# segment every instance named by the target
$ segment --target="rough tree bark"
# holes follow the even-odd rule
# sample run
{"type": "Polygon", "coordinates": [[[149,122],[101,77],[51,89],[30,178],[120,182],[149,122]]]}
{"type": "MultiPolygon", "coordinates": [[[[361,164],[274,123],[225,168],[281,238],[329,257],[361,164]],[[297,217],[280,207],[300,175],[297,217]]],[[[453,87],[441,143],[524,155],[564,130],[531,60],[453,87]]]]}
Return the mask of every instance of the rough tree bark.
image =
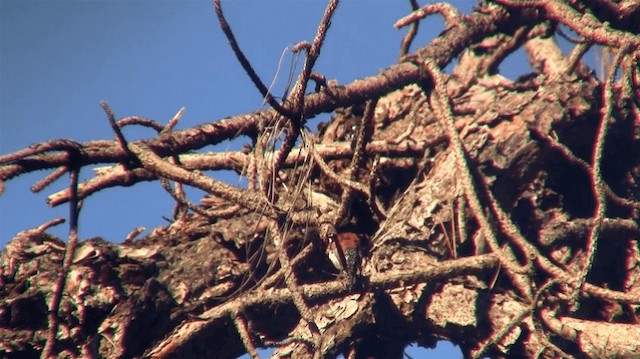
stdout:
{"type": "MultiPolygon", "coordinates": [[[[398,23],[412,26],[402,46],[406,49],[422,17],[436,12],[444,16],[447,27],[437,39],[374,76],[340,87],[311,72],[336,4],[331,1],[313,43],[294,47],[307,53],[307,62],[287,102],[279,103],[253,78],[273,109],[229,118],[182,131],[171,131],[180,114],[167,127],[132,118],[116,122],[107,104],[103,104],[119,141],[72,142],[55,140],[0,157],[1,186],[16,175],[42,169],[57,169],[35,187],[42,188],[59,176],[96,163],[115,164],[92,179],[50,197],[52,206],[68,202],[72,207],[98,189],[160,179],[177,202],[175,222],[144,237],[115,244],[96,238],[67,244],[45,232],[50,224],[20,233],[4,249],[0,258],[0,350],[4,355],[56,357],[235,357],[247,352],[256,357],[256,347],[276,347],[275,357],[320,357],[329,356],[399,358],[409,342],[432,348],[439,338],[458,344],[466,357],[640,357],[640,229],[638,225],[640,205],[640,36],[640,4],[635,1],[498,1],[483,3],[468,17],[445,4],[426,5],[398,23]],[[335,270],[326,257],[327,247],[347,232],[360,237],[362,262],[352,284],[348,273],[335,270]],[[522,47],[535,71],[512,82],[496,71],[507,55],[522,47]],[[600,45],[611,54],[601,81],[580,59],[592,45],[600,45]],[[246,151],[206,154],[194,150],[238,136],[250,138],[246,151]],[[249,180],[248,188],[236,188],[203,175],[204,170],[234,169],[249,180]],[[125,125],[154,125],[160,135],[147,141],[127,142],[118,129],[125,125]],[[572,52],[566,57],[555,42],[562,25],[580,36],[572,52]],[[335,114],[315,136],[302,129],[305,119],[322,112],[335,114]],[[178,184],[198,187],[210,193],[199,206],[186,201],[178,184]],[[450,75],[440,71],[457,57],[458,62],[450,75]],[[305,90],[310,79],[317,83],[314,94],[305,90]]],[[[216,1],[219,19],[244,66],[250,72],[216,1]]]]}

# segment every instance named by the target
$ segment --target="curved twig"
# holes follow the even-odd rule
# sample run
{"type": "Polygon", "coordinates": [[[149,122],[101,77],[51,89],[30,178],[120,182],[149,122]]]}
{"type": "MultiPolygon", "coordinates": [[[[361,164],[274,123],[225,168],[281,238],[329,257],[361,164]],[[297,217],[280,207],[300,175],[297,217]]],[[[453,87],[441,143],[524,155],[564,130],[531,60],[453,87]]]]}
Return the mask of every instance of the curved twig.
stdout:
{"type": "MultiPolygon", "coordinates": [[[[401,59],[409,53],[409,50],[414,39],[419,29],[420,20],[412,22],[408,31],[403,38],[401,42],[399,57],[401,59]]],[[[419,6],[416,0],[409,0],[412,11],[418,10],[419,6]]]]}
{"type": "Polygon", "coordinates": [[[72,169],[70,172],[70,188],[72,196],[70,202],[69,239],[66,248],[61,270],[55,285],[53,294],[49,308],[49,313],[48,317],[49,329],[46,344],[42,351],[41,357],[47,359],[54,356],[58,326],[58,314],[60,303],[65,286],[67,278],[75,253],[76,248],[78,244],[78,220],[81,204],[78,200],[77,191],[79,173],[79,169],[72,169]]]}
{"type": "Polygon", "coordinates": [[[218,18],[221,27],[236,57],[249,77],[260,92],[263,97],[269,104],[272,108],[285,117],[293,117],[291,111],[281,106],[275,99],[256,73],[248,60],[240,48],[230,27],[222,11],[220,0],[214,0],[214,9],[218,18]]]}
{"type": "Polygon", "coordinates": [[[398,29],[418,22],[431,14],[438,13],[442,15],[444,19],[447,29],[460,23],[460,19],[462,16],[458,9],[447,3],[440,2],[438,3],[428,4],[421,8],[414,11],[410,14],[397,21],[393,26],[398,29]]]}
{"type": "Polygon", "coordinates": [[[492,251],[500,257],[502,265],[506,267],[507,273],[513,280],[520,293],[526,297],[531,297],[531,285],[522,274],[529,272],[529,263],[522,266],[518,264],[514,254],[508,249],[504,249],[499,246],[496,235],[483,209],[475,189],[474,180],[463,144],[456,129],[451,108],[448,99],[444,82],[441,72],[432,61],[422,63],[426,71],[431,75],[435,88],[432,95],[432,106],[436,115],[443,126],[449,138],[456,161],[456,167],[462,180],[465,196],[474,214],[480,225],[483,234],[492,251]]]}
{"type": "Polygon", "coordinates": [[[578,278],[577,287],[577,292],[580,292],[593,263],[601,226],[607,210],[605,186],[601,171],[602,161],[607,133],[608,133],[609,123],[613,121],[614,99],[613,85],[615,78],[615,74],[623,58],[628,52],[630,46],[625,46],[619,50],[614,59],[606,80],[603,92],[605,108],[601,118],[595,141],[592,162],[592,182],[594,194],[596,201],[596,207],[594,211],[594,220],[587,241],[585,263],[578,278]]]}

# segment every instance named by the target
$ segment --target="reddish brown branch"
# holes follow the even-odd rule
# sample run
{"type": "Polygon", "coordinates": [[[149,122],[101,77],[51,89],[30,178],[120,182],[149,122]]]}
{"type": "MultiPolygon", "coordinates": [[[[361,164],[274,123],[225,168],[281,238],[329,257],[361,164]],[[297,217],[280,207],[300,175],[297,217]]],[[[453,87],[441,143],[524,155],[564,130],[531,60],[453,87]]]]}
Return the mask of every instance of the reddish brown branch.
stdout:
{"type": "Polygon", "coordinates": [[[31,187],[31,191],[35,193],[39,192],[51,184],[58,179],[63,175],[68,172],[68,167],[64,166],[59,168],[41,180],[36,183],[31,187]]]}
{"type": "Polygon", "coordinates": [[[131,153],[127,147],[127,142],[120,128],[116,122],[114,113],[106,101],[101,101],[100,104],[107,116],[108,121],[112,130],[115,134],[116,140],[121,150],[123,150],[128,156],[132,157],[131,153]]]}
{"type": "Polygon", "coordinates": [[[397,21],[393,26],[398,29],[408,25],[418,23],[422,19],[432,14],[437,13],[441,14],[443,16],[447,28],[454,26],[460,23],[460,20],[462,16],[458,9],[447,3],[439,2],[440,3],[429,4],[417,10],[416,9],[410,14],[397,21]]]}
{"type": "Polygon", "coordinates": [[[186,109],[187,108],[183,107],[178,110],[178,111],[167,124],[162,130],[163,133],[168,133],[172,131],[182,117],[186,109]]]}
{"type": "Polygon", "coordinates": [[[214,9],[218,18],[221,27],[236,57],[249,77],[260,92],[262,96],[274,110],[286,117],[292,117],[291,111],[281,106],[275,99],[254,70],[249,61],[241,50],[229,25],[222,11],[220,0],[214,0],[214,9]]]}
{"type": "Polygon", "coordinates": [[[241,339],[248,353],[252,359],[259,359],[260,357],[257,352],[255,346],[252,341],[247,322],[243,315],[238,311],[237,311],[231,315],[232,317],[241,339]]]}
{"type": "MultiPolygon", "coordinates": [[[[419,27],[420,21],[415,21],[411,23],[411,24],[409,29],[403,38],[401,43],[399,56],[401,60],[405,55],[407,55],[409,51],[414,38],[417,34],[419,27]]],[[[410,0],[410,5],[413,11],[417,11],[419,7],[416,0],[410,0]]]]}
{"type": "MultiPolygon", "coordinates": [[[[339,1],[337,0],[329,0],[326,8],[316,32],[313,42],[307,49],[307,56],[301,72],[297,80],[290,97],[293,109],[296,114],[303,113],[302,109],[305,107],[304,100],[305,91],[313,68],[318,57],[331,21],[331,19],[338,5],[339,1]]],[[[301,118],[291,118],[292,121],[304,120],[305,117],[301,118]]]]}
{"type": "Polygon", "coordinates": [[[116,121],[117,126],[121,128],[126,126],[133,125],[137,125],[154,129],[158,133],[162,131],[164,127],[163,125],[151,119],[141,117],[133,116],[129,116],[116,121]]]}
{"type": "Polygon", "coordinates": [[[585,250],[586,254],[585,262],[578,280],[577,290],[580,291],[592,266],[596,250],[602,223],[605,217],[607,208],[606,201],[606,194],[604,182],[601,171],[605,144],[610,122],[612,122],[615,102],[613,98],[614,94],[613,87],[616,71],[620,64],[623,57],[628,53],[629,47],[625,46],[618,51],[608,74],[603,91],[604,101],[605,105],[596,136],[596,140],[594,146],[592,161],[592,170],[591,177],[596,205],[593,218],[593,224],[588,237],[585,250]]]}
{"type": "Polygon", "coordinates": [[[78,219],[81,205],[78,199],[77,192],[79,169],[72,169],[70,172],[70,182],[71,198],[69,206],[70,208],[70,217],[69,224],[70,230],[62,267],[54,288],[54,290],[49,307],[49,312],[48,319],[49,329],[46,344],[42,352],[42,358],[46,358],[57,357],[54,355],[56,348],[56,340],[58,329],[58,312],[63,292],[66,284],[67,276],[73,260],[78,242],[78,219]]]}

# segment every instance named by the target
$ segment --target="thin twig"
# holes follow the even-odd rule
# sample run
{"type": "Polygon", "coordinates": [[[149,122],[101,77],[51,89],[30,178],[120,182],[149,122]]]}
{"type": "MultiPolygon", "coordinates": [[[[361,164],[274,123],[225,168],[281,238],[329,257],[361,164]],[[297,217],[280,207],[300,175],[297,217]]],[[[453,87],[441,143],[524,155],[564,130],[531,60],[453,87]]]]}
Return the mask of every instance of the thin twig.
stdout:
{"type": "Polygon", "coordinates": [[[175,191],[171,186],[170,182],[164,178],[160,178],[160,182],[162,187],[176,202],[176,206],[174,210],[173,217],[175,219],[180,219],[188,213],[184,208],[190,209],[194,212],[206,217],[209,215],[206,210],[190,202],[185,196],[183,191],[178,189],[182,187],[177,185],[181,184],[177,181],[175,191]]]}
{"type": "MultiPolygon", "coordinates": [[[[253,158],[256,163],[256,169],[263,197],[267,203],[276,203],[278,200],[279,171],[280,163],[276,168],[276,162],[275,158],[282,154],[282,148],[276,151],[275,147],[283,132],[283,126],[287,125],[286,121],[280,115],[274,115],[278,118],[273,122],[273,126],[261,126],[261,133],[257,138],[253,153],[253,158]]],[[[282,146],[288,146],[287,141],[291,141],[290,134],[285,134],[286,138],[282,146]]],[[[293,136],[297,137],[297,133],[293,136]]]]}
{"type": "Polygon", "coordinates": [[[252,341],[246,321],[242,314],[238,310],[231,314],[231,316],[240,336],[241,339],[248,353],[252,359],[260,358],[252,341]]]}
{"type": "MultiPolygon", "coordinates": [[[[31,145],[23,149],[4,155],[0,155],[0,165],[6,165],[24,158],[41,154],[51,151],[78,151],[83,147],[80,143],[70,140],[53,140],[42,143],[31,145]]],[[[8,179],[11,177],[2,175],[0,179],[8,179]]],[[[58,167],[56,164],[52,167],[58,167]]]]}
{"type": "Polygon", "coordinates": [[[122,133],[120,128],[116,122],[114,113],[106,101],[100,101],[100,105],[106,113],[108,121],[115,135],[117,142],[123,152],[131,154],[127,146],[127,142],[122,133]]]}
{"type": "Polygon", "coordinates": [[[613,87],[615,78],[615,74],[623,58],[629,50],[629,46],[625,46],[619,50],[614,59],[606,80],[603,91],[604,101],[605,107],[600,122],[595,141],[592,162],[592,182],[596,206],[594,211],[593,222],[587,241],[585,263],[578,278],[577,287],[577,294],[581,291],[582,287],[591,268],[597,247],[600,230],[607,210],[606,199],[606,193],[601,171],[602,162],[606,138],[609,126],[609,122],[613,122],[613,115],[615,100],[613,99],[614,93],[613,87]]]}
{"type": "MultiPolygon", "coordinates": [[[[411,24],[409,29],[403,38],[401,42],[399,57],[402,58],[408,54],[412,43],[419,29],[420,21],[415,21],[411,23],[411,24]]],[[[418,10],[419,6],[416,0],[409,0],[412,11],[418,10]]]]}
{"type": "Polygon", "coordinates": [[[587,40],[578,38],[575,38],[566,33],[560,26],[556,30],[559,35],[566,40],[577,45],[586,44],[590,46],[590,44],[587,40]]]}
{"type": "Polygon", "coordinates": [[[46,222],[39,226],[38,226],[36,230],[41,233],[45,232],[47,229],[57,225],[65,222],[65,219],[63,218],[57,218],[46,222]]]}
{"type": "MultiPolygon", "coordinates": [[[[378,100],[374,99],[369,101],[366,105],[364,113],[358,130],[358,134],[354,139],[355,143],[354,148],[354,152],[348,172],[350,176],[349,182],[357,184],[358,172],[363,166],[363,162],[365,159],[364,153],[366,145],[370,140],[373,133],[375,108],[378,100]]],[[[346,217],[351,204],[353,191],[351,187],[347,186],[343,190],[341,197],[341,203],[334,222],[334,226],[338,226],[346,217]]],[[[372,197],[371,193],[368,189],[368,200],[372,197]]]]}
{"type": "MultiPolygon", "coordinates": [[[[217,208],[205,208],[204,213],[206,217],[211,218],[215,218],[219,219],[226,218],[230,218],[237,214],[242,208],[242,207],[236,204],[234,204],[227,207],[217,208]]],[[[203,201],[204,203],[204,198],[203,201]]]]}
{"type": "MultiPolygon", "coordinates": [[[[126,186],[143,181],[151,181],[158,178],[151,172],[143,168],[136,168],[128,171],[124,166],[119,165],[106,170],[104,174],[100,174],[79,185],[78,192],[79,199],[83,199],[100,190],[117,186],[126,186]]],[[[47,203],[52,207],[65,203],[70,200],[71,192],[68,188],[67,189],[54,193],[47,197],[47,203]]]]}
{"type": "Polygon", "coordinates": [[[376,155],[372,163],[372,166],[369,175],[369,181],[368,179],[370,196],[369,195],[368,202],[369,206],[373,211],[373,212],[378,218],[381,222],[387,218],[386,213],[378,202],[378,198],[375,193],[375,189],[377,185],[378,179],[378,167],[380,163],[380,156],[376,155]]]}
{"type": "Polygon", "coordinates": [[[69,170],[67,166],[62,166],[56,170],[31,186],[31,191],[35,193],[39,192],[51,184],[65,174],[69,170]]]}
{"type": "Polygon", "coordinates": [[[293,148],[300,134],[301,129],[297,121],[289,121],[288,124],[289,127],[284,140],[280,148],[275,155],[272,165],[271,170],[273,177],[272,184],[275,188],[276,184],[277,175],[281,169],[283,163],[293,148]]]}
{"type": "Polygon", "coordinates": [[[271,94],[270,92],[256,73],[248,60],[240,48],[230,27],[222,11],[220,0],[214,0],[214,9],[217,15],[221,27],[236,57],[242,66],[243,68],[263,97],[275,111],[286,117],[291,118],[293,114],[287,109],[281,106],[271,94]]]}
{"type": "MultiPolygon", "coordinates": [[[[329,0],[326,8],[315,35],[312,45],[308,48],[306,60],[300,73],[290,97],[293,108],[295,113],[303,114],[305,105],[304,100],[305,91],[313,68],[318,57],[329,27],[331,22],[331,19],[338,5],[339,0],[329,0]]],[[[304,120],[297,118],[289,118],[293,121],[304,120]]]]}
{"type": "MultiPolygon", "coordinates": [[[[177,201],[173,211],[173,219],[180,219],[187,215],[187,211],[185,207],[193,211],[202,215],[206,215],[204,210],[194,205],[189,201],[187,200],[181,182],[175,182],[175,189],[172,189],[169,183],[163,179],[161,179],[161,184],[166,191],[177,201]]],[[[163,135],[172,132],[173,129],[179,121],[184,113],[185,109],[183,106],[174,116],[162,130],[159,135],[163,135]]],[[[170,161],[174,164],[178,166],[182,165],[180,158],[177,154],[172,154],[170,161]]]]}
{"type": "Polygon", "coordinates": [[[125,238],[124,243],[129,243],[133,241],[137,236],[146,230],[146,227],[141,226],[136,228],[130,232],[129,232],[125,238]]]}
{"type": "Polygon", "coordinates": [[[182,117],[186,109],[185,107],[181,107],[179,110],[172,118],[162,130],[162,133],[167,133],[172,131],[182,117]]]}
{"type": "Polygon", "coordinates": [[[315,72],[311,72],[309,79],[315,82],[315,92],[319,92],[322,88],[326,88],[328,86],[327,81],[324,75],[315,72]]]}
{"type": "Polygon", "coordinates": [[[72,264],[78,242],[78,218],[81,206],[78,200],[77,191],[79,172],[79,168],[75,168],[70,171],[70,187],[72,195],[70,203],[70,218],[69,223],[70,229],[68,242],[66,248],[61,270],[55,285],[48,316],[49,329],[46,344],[42,352],[41,358],[48,359],[55,356],[56,339],[58,328],[58,312],[62,296],[66,283],[67,275],[72,264]]]}
{"type": "Polygon", "coordinates": [[[142,117],[134,116],[128,116],[130,117],[125,117],[117,121],[116,123],[119,128],[124,128],[122,127],[133,125],[137,125],[154,129],[158,133],[162,131],[165,126],[151,119],[142,117]]]}
{"type": "Polygon", "coordinates": [[[587,42],[588,43],[581,43],[576,45],[570,54],[567,60],[567,74],[571,74],[575,71],[576,67],[586,52],[591,48],[592,44],[587,42]]]}
{"type": "Polygon", "coordinates": [[[352,179],[356,179],[357,178],[356,174],[358,169],[362,168],[366,159],[364,155],[366,146],[371,140],[374,130],[374,118],[375,110],[378,100],[377,98],[369,101],[366,105],[357,136],[355,139],[356,141],[354,148],[354,154],[349,169],[352,179]]]}
{"type": "Polygon", "coordinates": [[[393,25],[397,29],[415,23],[434,13],[438,13],[442,15],[445,21],[446,27],[449,28],[460,23],[460,19],[462,16],[458,9],[450,4],[441,2],[426,5],[423,7],[400,19],[393,25]]]}

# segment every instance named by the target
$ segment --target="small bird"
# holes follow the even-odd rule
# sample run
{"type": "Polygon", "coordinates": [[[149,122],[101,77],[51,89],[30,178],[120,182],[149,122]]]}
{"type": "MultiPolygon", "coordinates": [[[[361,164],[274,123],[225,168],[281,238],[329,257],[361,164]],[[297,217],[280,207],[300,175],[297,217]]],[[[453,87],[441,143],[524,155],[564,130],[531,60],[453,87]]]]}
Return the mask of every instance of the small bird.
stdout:
{"type": "Polygon", "coordinates": [[[328,256],[334,266],[344,274],[350,289],[354,288],[359,273],[361,261],[361,257],[360,240],[357,234],[350,232],[345,232],[329,237],[328,256]]]}

